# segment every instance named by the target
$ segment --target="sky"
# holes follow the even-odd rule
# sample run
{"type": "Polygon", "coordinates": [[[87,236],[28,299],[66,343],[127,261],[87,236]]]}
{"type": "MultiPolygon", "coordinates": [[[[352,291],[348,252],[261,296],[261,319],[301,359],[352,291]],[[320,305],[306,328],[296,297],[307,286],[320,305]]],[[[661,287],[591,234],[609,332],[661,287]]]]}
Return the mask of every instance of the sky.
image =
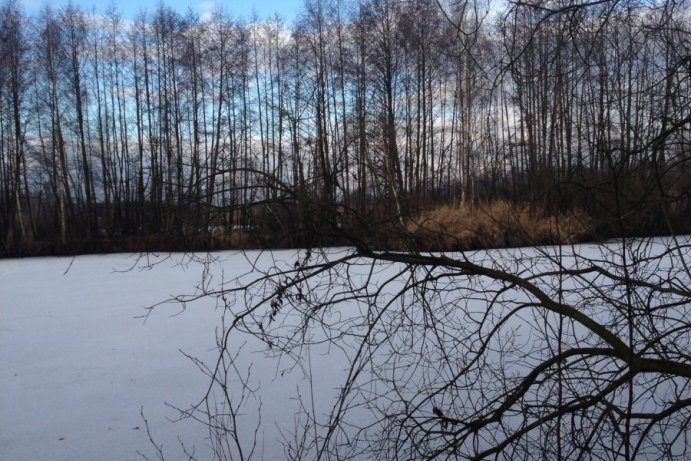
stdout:
{"type": "MultiPolygon", "coordinates": [[[[154,11],[160,1],[183,15],[190,8],[202,17],[213,10],[218,4],[233,17],[250,19],[255,11],[259,19],[273,18],[277,14],[289,23],[293,21],[298,13],[302,8],[304,0],[128,0],[112,0],[124,19],[135,19],[140,10],[154,11]]],[[[110,2],[101,0],[71,0],[85,11],[89,12],[95,9],[95,13],[104,13],[110,2]]],[[[49,2],[45,0],[24,0],[24,4],[30,13],[38,13],[45,3],[49,3],[55,8],[59,8],[68,3],[68,0],[53,0],[49,2]]]]}

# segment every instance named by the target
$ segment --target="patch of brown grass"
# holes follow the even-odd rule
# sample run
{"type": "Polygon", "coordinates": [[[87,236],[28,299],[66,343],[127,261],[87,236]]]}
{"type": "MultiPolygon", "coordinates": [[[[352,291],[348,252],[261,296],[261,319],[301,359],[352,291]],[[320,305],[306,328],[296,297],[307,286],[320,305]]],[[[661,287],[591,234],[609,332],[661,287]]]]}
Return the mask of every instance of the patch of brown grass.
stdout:
{"type": "Polygon", "coordinates": [[[419,244],[425,248],[439,250],[452,250],[499,247],[551,244],[569,244],[587,240],[592,237],[593,230],[591,220],[583,211],[575,210],[557,215],[546,215],[540,212],[532,211],[525,206],[515,205],[505,201],[496,201],[473,208],[468,206],[458,207],[443,205],[426,211],[408,222],[407,229],[416,239],[419,244]]]}

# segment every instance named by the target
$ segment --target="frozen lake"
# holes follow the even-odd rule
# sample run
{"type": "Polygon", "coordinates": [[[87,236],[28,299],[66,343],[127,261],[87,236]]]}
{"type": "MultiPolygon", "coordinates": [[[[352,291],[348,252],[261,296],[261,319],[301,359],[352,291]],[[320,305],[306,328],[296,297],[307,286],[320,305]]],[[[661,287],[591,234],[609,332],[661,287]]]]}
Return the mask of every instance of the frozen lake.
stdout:
{"type": "MultiPolygon", "coordinates": [[[[213,366],[218,356],[217,337],[229,323],[219,296],[195,297],[201,287],[210,291],[237,277],[255,278],[270,267],[286,267],[281,284],[299,278],[305,252],[280,251],[272,252],[225,252],[198,258],[182,254],[155,256],[116,255],[0,260],[0,460],[160,459],[150,436],[168,460],[188,459],[185,449],[199,459],[213,458],[212,438],[205,425],[190,419],[179,421],[179,411],[201,402],[211,382],[189,357],[213,366]],[[147,307],[179,295],[191,295],[185,304],[174,302],[158,305],[146,319],[147,307]]],[[[478,396],[475,379],[490,379],[482,386],[491,391],[494,381],[480,369],[463,392],[448,390],[447,381],[463,389],[455,374],[472,354],[481,354],[487,365],[501,359],[505,379],[525,374],[525,369],[541,361],[554,342],[554,315],[530,308],[529,297],[512,285],[455,274],[453,269],[410,270],[399,264],[370,265],[356,259],[283,292],[280,284],[257,285],[248,293],[227,294],[238,311],[248,308],[247,327],[280,341],[284,330],[298,333],[283,344],[296,346],[304,361],[297,367],[287,354],[279,359],[254,337],[232,337],[228,345],[230,356],[237,354],[236,368],[254,390],[238,414],[240,444],[248,450],[256,438],[253,459],[285,459],[285,440],[294,441],[308,414],[322,421],[332,415],[349,360],[363,368],[347,403],[349,421],[361,425],[371,413],[396,418],[398,398],[420,405],[410,421],[434,426],[433,404],[462,409],[453,398],[478,396]],[[295,310],[279,306],[254,311],[251,306],[264,296],[267,300],[281,298],[295,310]],[[477,347],[477,332],[486,332],[499,331],[486,353],[477,347]],[[301,347],[300,321],[310,318],[309,348],[301,347]],[[340,309],[313,310],[321,298],[339,301],[340,309]],[[425,293],[400,289],[417,283],[426,276],[425,293]],[[368,317],[380,316],[381,322],[364,336],[368,317]],[[369,407],[357,398],[370,395],[381,397],[369,407]],[[489,350],[497,345],[505,348],[502,357],[489,350]],[[435,279],[448,270],[451,278],[435,279]],[[365,351],[361,358],[355,353],[359,346],[365,351]]],[[[634,304],[642,318],[665,299],[651,287],[670,283],[668,293],[683,292],[689,269],[678,262],[688,255],[687,238],[672,252],[666,239],[635,243],[624,252],[597,245],[468,253],[465,260],[526,277],[555,300],[561,296],[623,337],[627,334],[616,306],[621,298],[618,275],[601,270],[615,268],[621,255],[640,257],[634,275],[643,281],[637,294],[651,293],[634,304]],[[553,278],[555,264],[579,269],[562,280],[553,278]]],[[[663,322],[640,323],[636,341],[646,341],[652,331],[688,324],[687,304],[672,300],[663,322]]],[[[600,345],[587,330],[574,321],[565,331],[566,341],[600,345]]],[[[661,336],[660,346],[685,349],[689,336],[661,336]]],[[[663,385],[641,393],[640,408],[647,408],[663,385]]],[[[602,361],[591,369],[608,374],[614,362],[602,361]]],[[[553,391],[537,388],[534,397],[554,398],[553,391]]],[[[348,250],[329,250],[327,259],[348,255],[348,250]]],[[[236,396],[240,380],[230,377],[228,384],[236,396]]],[[[586,380],[577,392],[591,393],[586,380]]],[[[323,428],[314,429],[315,438],[324,437],[323,428]]],[[[314,458],[313,446],[301,457],[314,458]]],[[[509,423],[521,420],[520,410],[509,423]]],[[[686,397],[683,388],[675,398],[686,397]]]]}

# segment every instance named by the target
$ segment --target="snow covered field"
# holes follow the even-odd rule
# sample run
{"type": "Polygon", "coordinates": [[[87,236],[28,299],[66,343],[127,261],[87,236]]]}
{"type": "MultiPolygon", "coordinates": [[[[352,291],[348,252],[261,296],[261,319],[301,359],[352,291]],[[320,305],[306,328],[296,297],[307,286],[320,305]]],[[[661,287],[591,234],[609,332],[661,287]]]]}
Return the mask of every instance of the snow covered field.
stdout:
{"type": "MultiPolygon", "coordinates": [[[[246,281],[260,276],[252,267],[267,271],[269,267],[298,268],[302,257],[294,251],[268,252],[222,252],[207,260],[181,254],[155,256],[117,255],[0,260],[0,460],[114,460],[159,459],[140,412],[147,419],[151,436],[167,460],[186,460],[185,449],[201,460],[212,458],[210,435],[204,424],[188,419],[179,421],[179,411],[202,401],[210,381],[188,357],[193,357],[213,366],[218,355],[217,336],[224,327],[220,299],[210,296],[182,304],[177,301],[160,305],[145,319],[147,307],[178,295],[193,295],[203,280],[205,288],[216,289],[221,282],[248,275],[246,281]]],[[[328,341],[303,349],[300,335],[295,341],[305,361],[298,367],[286,356],[276,360],[258,340],[240,335],[232,339],[226,357],[240,351],[236,365],[241,374],[251,368],[251,386],[259,390],[240,411],[238,427],[243,448],[250,447],[257,428],[254,459],[285,459],[283,440],[306,421],[299,419],[309,412],[318,420],[330,414],[345,376],[347,348],[331,347],[328,341]],[[261,425],[257,419],[257,406],[261,404],[261,425]]],[[[430,387],[456,369],[453,362],[443,367],[435,349],[417,356],[414,348],[436,338],[427,334],[422,317],[433,314],[452,327],[447,333],[440,324],[439,332],[450,335],[443,346],[456,357],[465,357],[471,342],[455,339],[476,318],[484,319],[492,298],[492,321],[477,331],[489,330],[514,305],[526,299],[524,293],[504,289],[499,283],[454,277],[438,293],[428,294],[428,311],[417,307],[421,301],[410,294],[401,295],[402,308],[391,307],[366,341],[375,374],[381,371],[385,385],[390,372],[413,383],[412,388],[400,388],[415,402],[416,383],[430,387]],[[411,325],[416,327],[397,329],[395,325],[411,325]]],[[[618,257],[605,246],[585,245],[567,248],[521,249],[467,253],[465,257],[524,276],[544,271],[543,281],[535,281],[548,292],[558,289],[592,317],[605,322],[617,312],[606,308],[605,295],[615,302],[620,298],[617,278],[601,294],[608,281],[598,272],[557,283],[551,270],[558,254],[566,266],[598,264],[609,268],[618,257]]],[[[302,312],[335,328],[320,331],[319,324],[307,334],[317,343],[328,334],[339,331],[338,345],[356,339],[368,324],[350,323],[385,308],[389,295],[415,280],[399,267],[351,261],[328,276],[318,275],[305,286],[305,296],[333,295],[344,307],[332,313],[302,312]],[[360,295],[384,291],[371,304],[352,302],[353,286],[366,286],[360,295]]],[[[626,252],[644,257],[636,268],[639,278],[654,285],[641,285],[640,294],[659,284],[688,280],[688,268],[678,262],[689,254],[688,237],[683,237],[683,245],[668,253],[668,239],[634,242],[626,252]]],[[[542,360],[551,325],[548,317],[539,312],[514,317],[503,326],[520,347],[506,349],[504,357],[488,352],[486,360],[513,359],[519,376],[533,360],[542,360]]],[[[275,299],[280,289],[271,283],[255,287],[246,299],[241,291],[234,297],[240,310],[262,298],[275,299]]],[[[300,323],[302,316],[284,317],[265,324],[267,333],[300,323]]],[[[686,311],[672,304],[666,318],[671,330],[677,321],[687,326],[686,311]]],[[[655,307],[666,298],[653,291],[641,301],[641,311],[655,307]]],[[[350,399],[349,418],[360,426],[368,416],[350,399]]],[[[581,326],[571,325],[570,336],[586,343],[591,338],[581,326]]],[[[388,397],[386,386],[368,388],[377,395],[388,397]]],[[[330,249],[325,257],[330,260],[348,253],[330,249]]],[[[431,408],[427,401],[421,408],[423,421],[431,408]]],[[[666,384],[650,388],[652,392],[666,392],[666,384]]],[[[613,316],[612,329],[625,324],[613,316]]],[[[251,322],[268,320],[259,313],[251,322]]],[[[231,375],[228,387],[239,385],[231,375]]]]}
{"type": "MultiPolygon", "coordinates": [[[[166,460],[185,459],[177,436],[202,459],[208,459],[207,433],[203,425],[189,421],[170,423],[179,414],[166,403],[182,409],[200,400],[209,381],[181,351],[204,360],[216,358],[215,330],[219,325],[220,311],[208,300],[191,305],[179,316],[180,307],[173,304],[162,306],[144,322],[145,307],[174,295],[191,292],[201,278],[203,267],[180,254],[161,261],[149,271],[132,255],[103,255],[72,258],[37,258],[0,261],[0,460],[121,460],[144,459],[136,451],[157,460],[140,413],[142,407],[156,443],[162,445],[166,460]]],[[[263,404],[268,417],[282,414],[283,407],[271,412],[272,398],[281,399],[300,386],[300,379],[288,386],[284,380],[273,389],[271,381],[276,372],[275,366],[257,367],[267,391],[263,404]]],[[[265,459],[281,458],[282,446],[275,441],[275,427],[269,427],[258,449],[265,459]]],[[[223,253],[223,266],[227,276],[247,269],[244,258],[232,253],[223,253]]]]}

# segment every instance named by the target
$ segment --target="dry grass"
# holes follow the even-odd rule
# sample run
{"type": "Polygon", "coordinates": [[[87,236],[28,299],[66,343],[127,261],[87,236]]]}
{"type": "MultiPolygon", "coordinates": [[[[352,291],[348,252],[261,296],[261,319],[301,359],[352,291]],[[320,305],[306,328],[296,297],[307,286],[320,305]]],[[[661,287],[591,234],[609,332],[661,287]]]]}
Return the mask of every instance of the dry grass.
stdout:
{"type": "Polygon", "coordinates": [[[554,216],[547,216],[542,213],[531,212],[527,207],[514,205],[505,201],[495,201],[475,208],[444,205],[426,211],[408,223],[407,230],[416,237],[420,244],[431,249],[448,250],[550,244],[562,243],[567,244],[585,241],[592,237],[593,229],[591,220],[584,212],[576,210],[554,216]]]}

